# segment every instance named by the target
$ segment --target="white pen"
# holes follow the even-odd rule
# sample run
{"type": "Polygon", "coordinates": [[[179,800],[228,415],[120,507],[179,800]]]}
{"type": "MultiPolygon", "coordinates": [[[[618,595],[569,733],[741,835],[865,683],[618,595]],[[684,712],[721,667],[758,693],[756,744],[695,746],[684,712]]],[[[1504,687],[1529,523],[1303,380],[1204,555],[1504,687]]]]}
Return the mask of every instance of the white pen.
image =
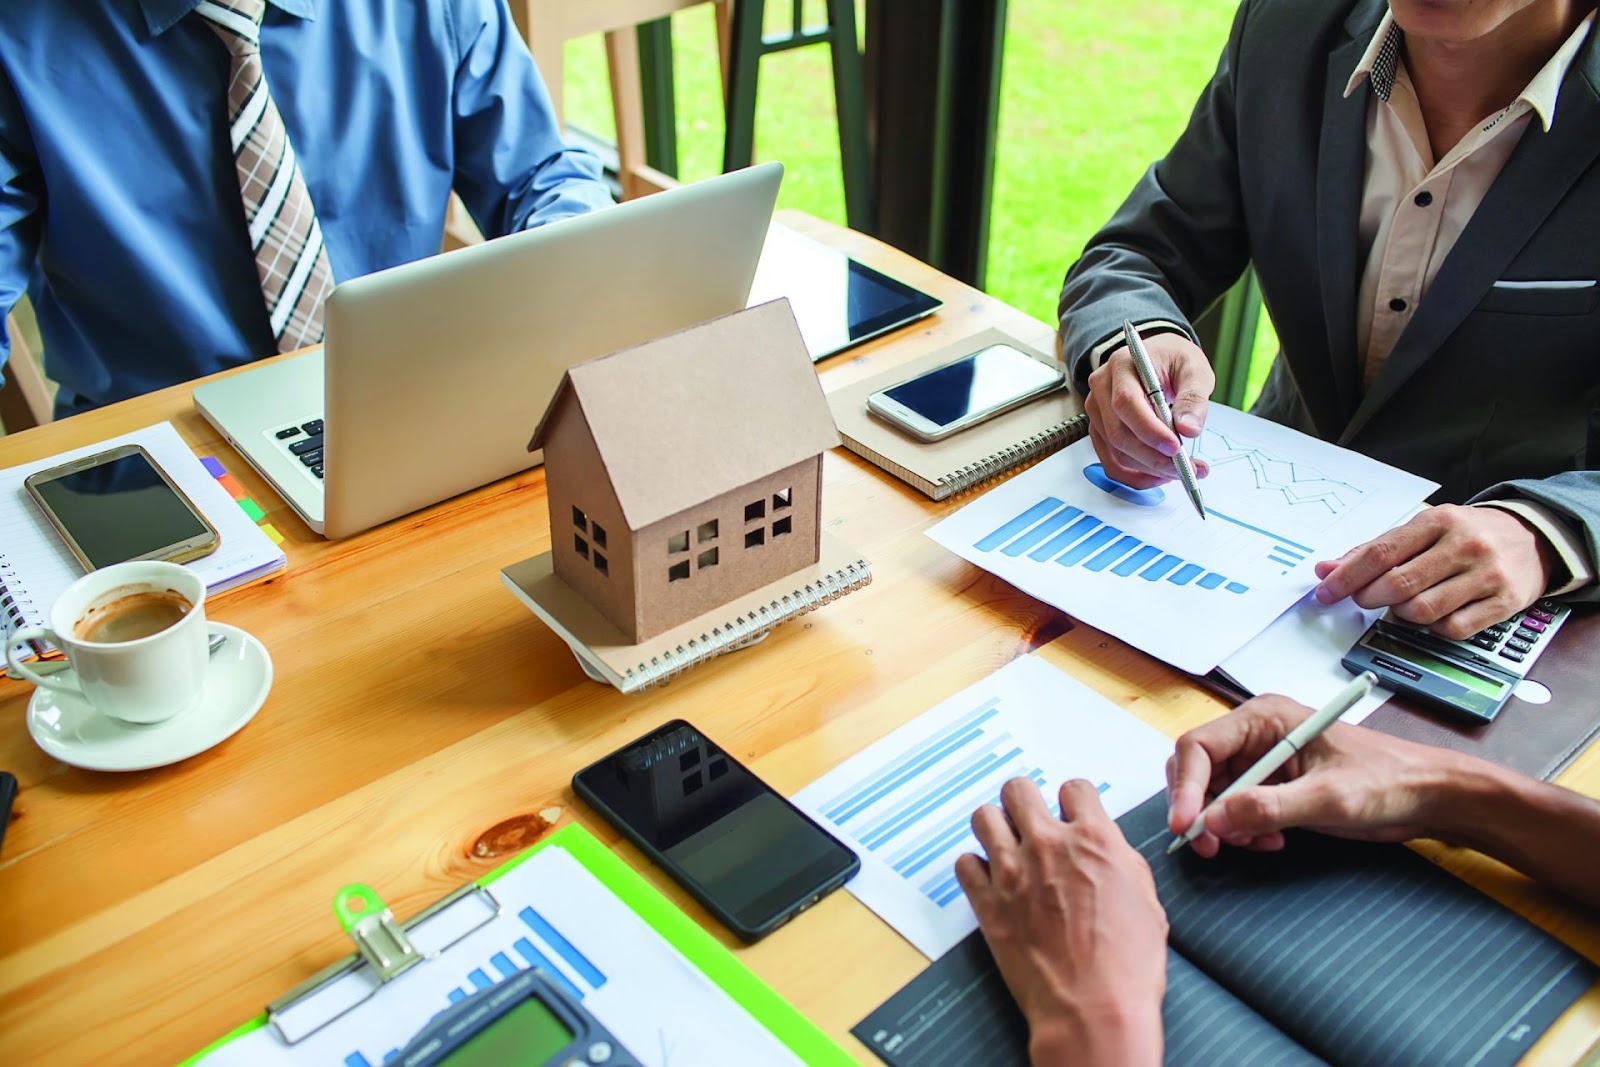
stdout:
{"type": "Polygon", "coordinates": [[[1205,832],[1205,810],[1239,791],[1258,785],[1281,767],[1294,755],[1322,734],[1360,699],[1368,694],[1379,679],[1369,671],[1360,674],[1323,707],[1307,718],[1255,763],[1200,812],[1185,834],[1174,839],[1166,850],[1170,856],[1205,832]]]}
{"type": "MultiPolygon", "coordinates": [[[[1176,436],[1177,430],[1171,409],[1152,363],[1131,320],[1123,320],[1124,338],[1135,364],[1136,372],[1157,415],[1166,426],[1176,436]]],[[[1188,454],[1183,450],[1181,436],[1178,450],[1172,457],[1180,480],[1192,504],[1202,520],[1207,516],[1197,483],[1197,477],[1188,454]]]]}

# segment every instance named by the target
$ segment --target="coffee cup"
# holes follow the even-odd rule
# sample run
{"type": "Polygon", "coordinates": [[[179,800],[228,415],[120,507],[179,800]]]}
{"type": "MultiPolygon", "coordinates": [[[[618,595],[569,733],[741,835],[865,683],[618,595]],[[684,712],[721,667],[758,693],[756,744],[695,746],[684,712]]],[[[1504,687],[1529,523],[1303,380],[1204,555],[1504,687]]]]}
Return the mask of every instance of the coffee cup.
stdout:
{"type": "Polygon", "coordinates": [[[113,565],[91,572],[74,582],[50,608],[45,626],[29,626],[16,631],[5,645],[6,664],[36,686],[82,699],[103,715],[133,723],[158,723],[185,711],[199,699],[206,677],[209,654],[204,604],[206,590],[203,580],[183,567],[169,562],[139,561],[113,565]],[[43,640],[62,650],[73,670],[44,676],[30,669],[19,657],[27,642],[43,640]]]}

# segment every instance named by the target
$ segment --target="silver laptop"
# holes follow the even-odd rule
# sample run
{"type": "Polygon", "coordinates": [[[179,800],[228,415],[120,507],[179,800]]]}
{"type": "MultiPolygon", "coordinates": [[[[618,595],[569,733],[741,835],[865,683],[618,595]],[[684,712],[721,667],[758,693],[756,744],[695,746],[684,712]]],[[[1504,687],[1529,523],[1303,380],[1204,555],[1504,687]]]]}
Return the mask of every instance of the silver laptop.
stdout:
{"type": "Polygon", "coordinates": [[[274,487],[315,531],[331,538],[347,536],[530,467],[542,458],[525,450],[527,441],[567,367],[745,307],[782,176],[782,165],[769,163],[344,282],[327,300],[324,348],[194,388],[195,406],[274,487]]]}

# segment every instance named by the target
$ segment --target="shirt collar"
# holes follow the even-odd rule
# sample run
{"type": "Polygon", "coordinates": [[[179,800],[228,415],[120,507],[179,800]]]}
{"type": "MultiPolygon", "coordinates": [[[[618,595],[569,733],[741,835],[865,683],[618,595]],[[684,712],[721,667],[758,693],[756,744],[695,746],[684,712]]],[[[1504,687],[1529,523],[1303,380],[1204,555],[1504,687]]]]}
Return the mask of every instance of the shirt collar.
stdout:
{"type": "MultiPolygon", "coordinates": [[[[149,31],[154,36],[160,35],[192,11],[198,4],[200,0],[139,0],[149,31]]],[[[315,17],[315,0],[265,0],[270,4],[295,17],[312,21],[315,17]]]]}
{"type": "MultiPolygon", "coordinates": [[[[1574,30],[1519,95],[1518,100],[1524,101],[1537,113],[1546,133],[1553,124],[1561,84],[1596,21],[1596,14],[1592,11],[1574,30]]],[[[1367,80],[1380,100],[1388,101],[1394,85],[1404,33],[1394,20],[1391,12],[1386,11],[1369,45],[1348,81],[1343,95],[1348,98],[1367,80]]]]}

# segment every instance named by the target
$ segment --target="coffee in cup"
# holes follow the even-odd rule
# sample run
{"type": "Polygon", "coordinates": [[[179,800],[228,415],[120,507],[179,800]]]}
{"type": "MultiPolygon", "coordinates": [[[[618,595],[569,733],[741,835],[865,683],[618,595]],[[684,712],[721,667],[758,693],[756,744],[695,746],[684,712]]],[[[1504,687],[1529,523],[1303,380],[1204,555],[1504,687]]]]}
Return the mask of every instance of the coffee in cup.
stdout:
{"type": "Polygon", "coordinates": [[[110,644],[137,640],[160,633],[180,621],[193,607],[189,600],[175,591],[137,590],[118,596],[114,591],[111,598],[92,606],[73,627],[74,635],[79,641],[110,644]]]}

